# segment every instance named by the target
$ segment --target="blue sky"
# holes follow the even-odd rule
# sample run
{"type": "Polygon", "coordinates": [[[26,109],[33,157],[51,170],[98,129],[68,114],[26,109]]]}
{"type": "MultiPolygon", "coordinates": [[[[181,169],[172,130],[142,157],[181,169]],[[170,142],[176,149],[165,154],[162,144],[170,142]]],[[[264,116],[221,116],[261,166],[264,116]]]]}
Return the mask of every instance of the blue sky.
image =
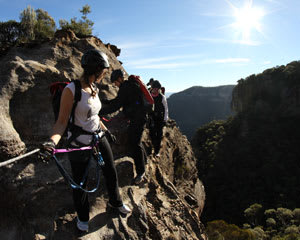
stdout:
{"type": "Polygon", "coordinates": [[[159,80],[168,92],[178,92],[193,86],[215,86],[231,84],[237,84],[238,79],[259,73],[268,68],[286,64],[292,61],[299,60],[300,46],[300,33],[299,29],[300,15],[300,0],[294,0],[150,0],[112,0],[108,1],[96,0],[85,1],[79,0],[26,0],[1,0],[0,21],[5,21],[13,19],[19,21],[20,12],[29,5],[35,9],[41,8],[50,14],[58,24],[59,19],[69,20],[73,17],[81,18],[80,10],[84,4],[90,5],[92,11],[88,16],[94,23],[93,34],[98,37],[105,43],[115,44],[122,50],[119,59],[128,73],[140,75],[145,83],[152,77],[159,80]]]}

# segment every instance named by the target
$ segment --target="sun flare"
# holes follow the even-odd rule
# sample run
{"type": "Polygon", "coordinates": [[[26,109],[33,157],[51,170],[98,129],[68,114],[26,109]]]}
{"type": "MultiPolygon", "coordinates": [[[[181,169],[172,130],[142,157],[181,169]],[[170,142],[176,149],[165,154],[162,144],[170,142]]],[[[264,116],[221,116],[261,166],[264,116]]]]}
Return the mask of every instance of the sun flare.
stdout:
{"type": "Polygon", "coordinates": [[[264,17],[264,13],[263,9],[257,8],[252,6],[252,2],[251,2],[242,8],[234,8],[234,13],[235,21],[233,24],[234,28],[240,33],[242,34],[243,41],[244,40],[249,40],[252,31],[255,30],[259,32],[261,32],[261,22],[263,15],[264,17]]]}

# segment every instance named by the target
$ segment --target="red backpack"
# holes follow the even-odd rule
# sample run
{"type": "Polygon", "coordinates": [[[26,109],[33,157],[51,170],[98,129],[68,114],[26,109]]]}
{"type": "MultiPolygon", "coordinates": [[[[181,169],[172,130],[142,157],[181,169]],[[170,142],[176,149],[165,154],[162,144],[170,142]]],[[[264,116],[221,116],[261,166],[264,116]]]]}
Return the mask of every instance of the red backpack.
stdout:
{"type": "Polygon", "coordinates": [[[149,112],[154,111],[154,100],[146,85],[143,82],[140,77],[140,76],[135,75],[131,75],[127,78],[130,79],[134,79],[138,84],[143,94],[144,106],[144,107],[148,113],[149,112]]]}
{"type": "MultiPolygon", "coordinates": [[[[49,88],[51,96],[52,101],[52,105],[55,118],[55,122],[57,120],[60,108],[60,102],[62,93],[64,89],[70,82],[55,82],[51,84],[49,88]]],[[[74,102],[72,110],[70,119],[73,121],[74,121],[74,117],[75,109],[77,105],[81,98],[81,86],[80,81],[76,80],[71,81],[74,82],[75,86],[75,93],[74,102]]]]}

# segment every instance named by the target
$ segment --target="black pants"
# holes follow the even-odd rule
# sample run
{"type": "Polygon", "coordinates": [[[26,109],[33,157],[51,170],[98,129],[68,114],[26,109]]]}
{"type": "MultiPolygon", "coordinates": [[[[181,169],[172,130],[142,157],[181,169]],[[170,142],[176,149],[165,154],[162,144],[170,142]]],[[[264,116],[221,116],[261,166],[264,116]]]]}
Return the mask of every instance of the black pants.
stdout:
{"type": "Polygon", "coordinates": [[[136,118],[138,119],[130,119],[130,123],[128,129],[128,135],[130,147],[130,154],[134,161],[137,175],[143,174],[145,172],[145,168],[146,154],[144,147],[141,140],[146,121],[145,117],[141,119],[136,118]]]}
{"type": "Polygon", "coordinates": [[[149,129],[149,133],[152,143],[154,150],[156,154],[159,153],[161,143],[163,135],[163,131],[164,123],[163,119],[153,117],[151,120],[150,126],[149,129]]]}
{"type": "MultiPolygon", "coordinates": [[[[117,207],[122,206],[122,202],[119,191],[118,180],[116,169],[114,163],[113,153],[109,144],[105,136],[101,138],[99,145],[99,149],[102,155],[103,159],[105,163],[104,167],[102,168],[105,179],[109,197],[109,201],[112,205],[117,207]]],[[[89,160],[91,157],[91,150],[85,151],[75,151],[69,153],[69,158],[71,166],[74,181],[78,184],[82,181],[83,176],[89,160]]],[[[74,206],[77,213],[78,217],[81,221],[89,221],[89,207],[88,194],[79,189],[73,189],[73,196],[74,206]]],[[[86,182],[83,187],[86,188],[86,182]]]]}

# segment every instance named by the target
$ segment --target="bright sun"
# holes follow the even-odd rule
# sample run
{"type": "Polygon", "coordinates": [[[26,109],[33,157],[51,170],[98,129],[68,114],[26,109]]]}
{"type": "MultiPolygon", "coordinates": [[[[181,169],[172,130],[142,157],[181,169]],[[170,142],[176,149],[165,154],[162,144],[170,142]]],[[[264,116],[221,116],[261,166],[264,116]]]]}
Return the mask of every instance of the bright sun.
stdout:
{"type": "Polygon", "coordinates": [[[242,35],[243,40],[249,40],[252,30],[255,30],[261,32],[261,20],[264,15],[264,13],[262,9],[253,7],[252,5],[252,1],[249,1],[247,5],[242,8],[238,8],[234,7],[234,13],[235,21],[233,24],[234,28],[236,28],[242,35]]]}

